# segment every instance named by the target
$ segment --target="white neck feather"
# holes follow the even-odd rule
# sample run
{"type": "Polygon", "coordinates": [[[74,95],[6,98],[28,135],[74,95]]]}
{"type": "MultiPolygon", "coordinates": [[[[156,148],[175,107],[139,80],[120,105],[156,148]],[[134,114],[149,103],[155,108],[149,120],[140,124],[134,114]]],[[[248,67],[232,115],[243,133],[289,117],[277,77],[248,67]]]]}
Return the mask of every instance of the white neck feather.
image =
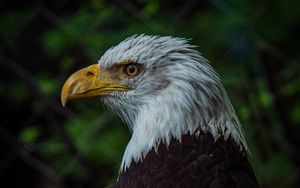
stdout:
{"type": "MultiPolygon", "coordinates": [[[[182,135],[189,133],[191,134],[198,130],[201,130],[209,132],[215,137],[222,135],[227,139],[230,136],[239,144],[243,145],[247,149],[242,130],[238,119],[225,92],[223,95],[225,108],[218,113],[213,118],[207,112],[214,109],[205,109],[214,105],[209,105],[199,102],[196,104],[199,99],[190,98],[184,94],[188,93],[181,88],[175,85],[171,85],[166,89],[157,97],[153,101],[153,98],[145,99],[150,102],[140,107],[140,109],[133,125],[133,133],[130,141],[128,144],[123,157],[120,172],[125,171],[133,161],[143,160],[146,155],[153,147],[155,150],[159,143],[162,142],[168,145],[172,137],[180,140],[182,135]],[[194,103],[194,107],[190,105],[194,103]]],[[[226,92],[222,87],[222,91],[226,92]]]]}

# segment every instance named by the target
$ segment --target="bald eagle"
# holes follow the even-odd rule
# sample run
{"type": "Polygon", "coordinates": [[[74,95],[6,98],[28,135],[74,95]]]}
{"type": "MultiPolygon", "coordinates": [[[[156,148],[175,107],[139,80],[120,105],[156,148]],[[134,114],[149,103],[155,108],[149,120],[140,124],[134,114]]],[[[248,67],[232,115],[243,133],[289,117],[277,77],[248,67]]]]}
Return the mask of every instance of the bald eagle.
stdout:
{"type": "Polygon", "coordinates": [[[61,100],[64,107],[69,100],[99,96],[104,105],[120,116],[133,133],[124,153],[117,182],[111,187],[134,188],[203,188],[237,187],[242,188],[259,187],[257,181],[247,157],[248,150],[242,127],[218,75],[201,54],[195,50],[195,46],[190,45],[186,39],[167,36],[134,35],[106,51],[96,64],[80,70],[71,75],[64,84],[61,94],[61,100]]]}

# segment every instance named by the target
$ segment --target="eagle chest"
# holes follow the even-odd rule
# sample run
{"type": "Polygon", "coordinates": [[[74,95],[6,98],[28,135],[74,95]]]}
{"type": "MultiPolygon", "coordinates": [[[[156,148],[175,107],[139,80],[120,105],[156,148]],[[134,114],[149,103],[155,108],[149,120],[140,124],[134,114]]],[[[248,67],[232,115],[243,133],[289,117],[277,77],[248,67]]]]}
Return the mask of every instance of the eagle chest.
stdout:
{"type": "Polygon", "coordinates": [[[172,188],[176,187],[180,188],[219,187],[255,187],[254,184],[255,177],[250,167],[245,151],[241,151],[232,139],[224,140],[223,137],[216,141],[211,134],[202,134],[198,135],[183,135],[181,141],[173,139],[168,146],[161,142],[156,151],[153,149],[145,156],[143,160],[133,162],[127,170],[119,175],[119,180],[117,183],[118,187],[145,188],[172,188]]]}

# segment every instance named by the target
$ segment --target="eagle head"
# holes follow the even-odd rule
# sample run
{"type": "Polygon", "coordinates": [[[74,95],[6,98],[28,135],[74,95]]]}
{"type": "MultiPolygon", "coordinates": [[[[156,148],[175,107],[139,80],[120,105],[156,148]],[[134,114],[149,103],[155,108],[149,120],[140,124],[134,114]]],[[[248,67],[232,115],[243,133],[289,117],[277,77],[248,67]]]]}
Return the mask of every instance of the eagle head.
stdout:
{"type": "Polygon", "coordinates": [[[65,83],[62,90],[61,97],[62,104],[66,106],[67,100],[99,96],[101,100],[107,107],[120,116],[132,131],[132,136],[123,157],[121,170],[125,170],[132,161],[142,160],[147,153],[161,142],[168,144],[172,138],[180,139],[183,134],[193,134],[198,131],[208,132],[216,138],[223,135],[225,139],[232,137],[237,143],[247,148],[241,127],[238,119],[218,75],[209,64],[207,60],[184,39],[167,36],[134,35],[106,51],[96,64],[80,70],[71,75],[65,83]]]}

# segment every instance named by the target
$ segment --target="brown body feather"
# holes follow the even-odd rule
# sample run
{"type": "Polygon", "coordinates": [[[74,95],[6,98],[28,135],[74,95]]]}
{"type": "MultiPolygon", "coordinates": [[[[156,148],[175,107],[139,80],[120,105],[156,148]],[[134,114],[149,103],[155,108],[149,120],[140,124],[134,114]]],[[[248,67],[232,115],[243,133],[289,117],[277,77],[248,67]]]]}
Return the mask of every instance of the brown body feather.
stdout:
{"type": "Polygon", "coordinates": [[[221,136],[216,142],[211,134],[192,135],[188,134],[183,136],[181,141],[173,139],[168,147],[163,143],[159,144],[157,152],[153,149],[148,153],[142,161],[133,162],[128,169],[120,174],[118,182],[109,188],[255,188],[259,187],[257,181],[247,157],[245,150],[240,148],[230,137],[227,141],[221,136]]]}

